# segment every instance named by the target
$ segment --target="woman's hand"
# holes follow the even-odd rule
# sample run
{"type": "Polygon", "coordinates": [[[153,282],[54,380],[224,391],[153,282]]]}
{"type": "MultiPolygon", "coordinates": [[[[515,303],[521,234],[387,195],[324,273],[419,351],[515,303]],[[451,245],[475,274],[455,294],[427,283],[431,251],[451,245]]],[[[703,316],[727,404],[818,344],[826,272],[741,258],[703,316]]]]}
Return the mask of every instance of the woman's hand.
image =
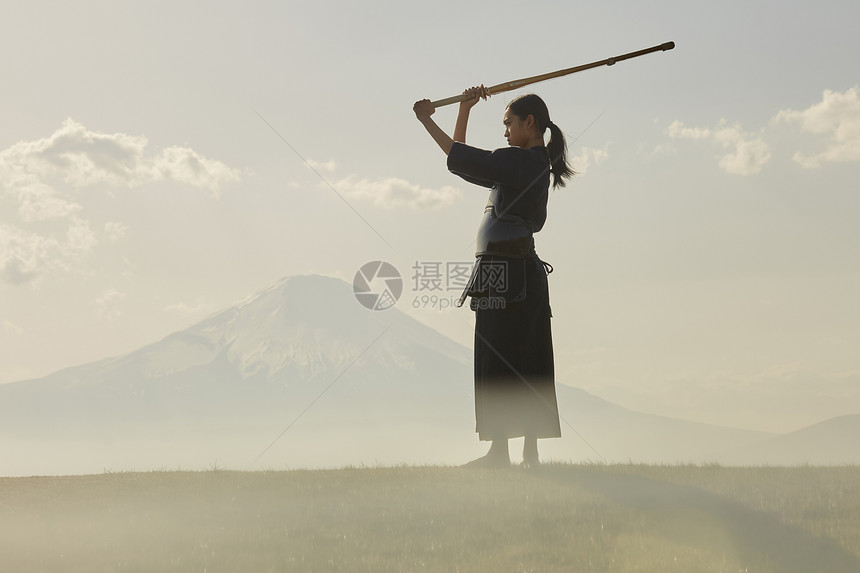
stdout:
{"type": "Polygon", "coordinates": [[[483,84],[481,86],[469,88],[463,91],[463,94],[469,96],[469,98],[460,102],[460,108],[464,110],[471,109],[481,99],[486,100],[489,94],[483,84]]]}
{"type": "Polygon", "coordinates": [[[453,140],[441,129],[431,117],[435,111],[435,107],[431,101],[427,99],[416,101],[412,108],[418,119],[447,156],[453,144],[453,140]]]}
{"type": "Polygon", "coordinates": [[[460,102],[459,110],[452,138],[456,142],[465,143],[466,134],[468,121],[471,108],[481,99],[487,99],[488,93],[485,87],[483,85],[464,90],[463,94],[469,98],[460,102]]]}
{"type": "Polygon", "coordinates": [[[418,119],[423,122],[427,119],[429,119],[435,111],[435,107],[429,99],[423,99],[418,101],[414,103],[413,109],[418,119]]]}

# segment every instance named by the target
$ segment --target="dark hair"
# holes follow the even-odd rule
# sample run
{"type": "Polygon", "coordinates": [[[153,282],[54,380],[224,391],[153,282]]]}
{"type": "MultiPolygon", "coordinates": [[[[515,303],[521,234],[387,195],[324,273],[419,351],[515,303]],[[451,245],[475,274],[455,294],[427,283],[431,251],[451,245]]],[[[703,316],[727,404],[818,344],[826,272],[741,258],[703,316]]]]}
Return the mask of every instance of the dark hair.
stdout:
{"type": "Polygon", "coordinates": [[[522,119],[526,119],[530,114],[534,117],[538,133],[542,135],[546,129],[550,129],[550,141],[546,144],[553,178],[552,184],[553,188],[566,186],[566,180],[576,173],[568,163],[567,148],[563,132],[550,120],[548,108],[543,100],[535,94],[528,94],[517,97],[507,105],[509,110],[522,119]]]}

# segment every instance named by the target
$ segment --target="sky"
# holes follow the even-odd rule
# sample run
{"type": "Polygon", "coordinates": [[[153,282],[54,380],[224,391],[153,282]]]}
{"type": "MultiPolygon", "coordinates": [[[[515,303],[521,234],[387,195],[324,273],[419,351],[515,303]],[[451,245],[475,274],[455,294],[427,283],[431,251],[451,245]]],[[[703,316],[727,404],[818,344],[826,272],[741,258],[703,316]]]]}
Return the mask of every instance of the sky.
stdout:
{"type": "MultiPolygon", "coordinates": [[[[5,2],[0,29],[3,83],[0,93],[0,384],[40,377],[60,369],[122,354],[181,330],[288,275],[317,273],[351,280],[361,264],[384,259],[399,269],[406,285],[397,307],[469,347],[474,319],[469,310],[448,308],[459,291],[416,288],[413,268],[473,261],[475,232],[487,194],[447,172],[444,156],[413,116],[412,103],[421,98],[440,99],[481,83],[489,85],[603,59],[672,40],[676,48],[529,87],[547,101],[553,121],[565,131],[577,176],[566,188],[551,193],[548,222],[536,239],[538,254],[555,267],[550,277],[557,380],[635,410],[728,426],[785,433],[839,415],[860,413],[860,192],[860,44],[856,32],[860,4],[853,1],[731,1],[721,2],[436,2],[420,8],[405,2],[5,2]]],[[[489,149],[505,146],[501,120],[507,102],[521,92],[507,92],[474,108],[467,143],[489,149]]],[[[449,105],[433,116],[450,134],[457,108],[449,105]]]]}

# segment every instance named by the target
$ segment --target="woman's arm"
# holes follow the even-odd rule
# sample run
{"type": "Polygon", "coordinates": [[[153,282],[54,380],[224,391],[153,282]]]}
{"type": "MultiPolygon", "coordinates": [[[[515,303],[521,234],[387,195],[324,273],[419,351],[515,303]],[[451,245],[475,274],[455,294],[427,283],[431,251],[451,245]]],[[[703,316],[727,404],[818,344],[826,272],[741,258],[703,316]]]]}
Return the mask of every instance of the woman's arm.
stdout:
{"type": "Polygon", "coordinates": [[[486,90],[483,85],[465,90],[463,94],[471,94],[475,97],[461,101],[453,138],[447,135],[430,116],[436,111],[430,100],[424,99],[415,103],[413,109],[418,119],[445,154],[449,154],[454,141],[465,143],[466,129],[470,110],[481,98],[486,99],[486,90]]]}
{"type": "Polygon", "coordinates": [[[430,100],[426,99],[418,101],[414,104],[413,109],[418,119],[424,126],[427,131],[440,147],[445,154],[448,155],[453,144],[454,140],[445,133],[436,123],[431,117],[435,109],[430,100]]]}
{"type": "Polygon", "coordinates": [[[486,88],[482,85],[478,87],[473,87],[463,91],[463,95],[471,95],[470,99],[466,100],[460,102],[459,110],[453,136],[453,140],[461,143],[465,143],[468,120],[471,108],[482,98],[486,100],[487,96],[486,88]]]}

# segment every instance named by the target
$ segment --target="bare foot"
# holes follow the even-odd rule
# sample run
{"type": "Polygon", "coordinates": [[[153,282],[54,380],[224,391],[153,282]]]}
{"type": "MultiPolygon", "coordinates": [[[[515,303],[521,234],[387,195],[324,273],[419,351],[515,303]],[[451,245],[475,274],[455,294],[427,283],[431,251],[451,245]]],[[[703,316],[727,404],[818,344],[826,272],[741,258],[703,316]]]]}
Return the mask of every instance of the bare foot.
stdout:
{"type": "Polygon", "coordinates": [[[537,444],[537,439],[534,437],[526,436],[524,440],[523,455],[523,460],[520,466],[524,468],[536,468],[540,466],[537,444]]]}
{"type": "Polygon", "coordinates": [[[463,465],[464,468],[509,468],[511,465],[510,457],[491,452],[483,456],[471,461],[463,465]]]}
{"type": "Polygon", "coordinates": [[[540,467],[541,463],[537,457],[531,458],[524,458],[519,466],[524,469],[536,469],[540,467]]]}

